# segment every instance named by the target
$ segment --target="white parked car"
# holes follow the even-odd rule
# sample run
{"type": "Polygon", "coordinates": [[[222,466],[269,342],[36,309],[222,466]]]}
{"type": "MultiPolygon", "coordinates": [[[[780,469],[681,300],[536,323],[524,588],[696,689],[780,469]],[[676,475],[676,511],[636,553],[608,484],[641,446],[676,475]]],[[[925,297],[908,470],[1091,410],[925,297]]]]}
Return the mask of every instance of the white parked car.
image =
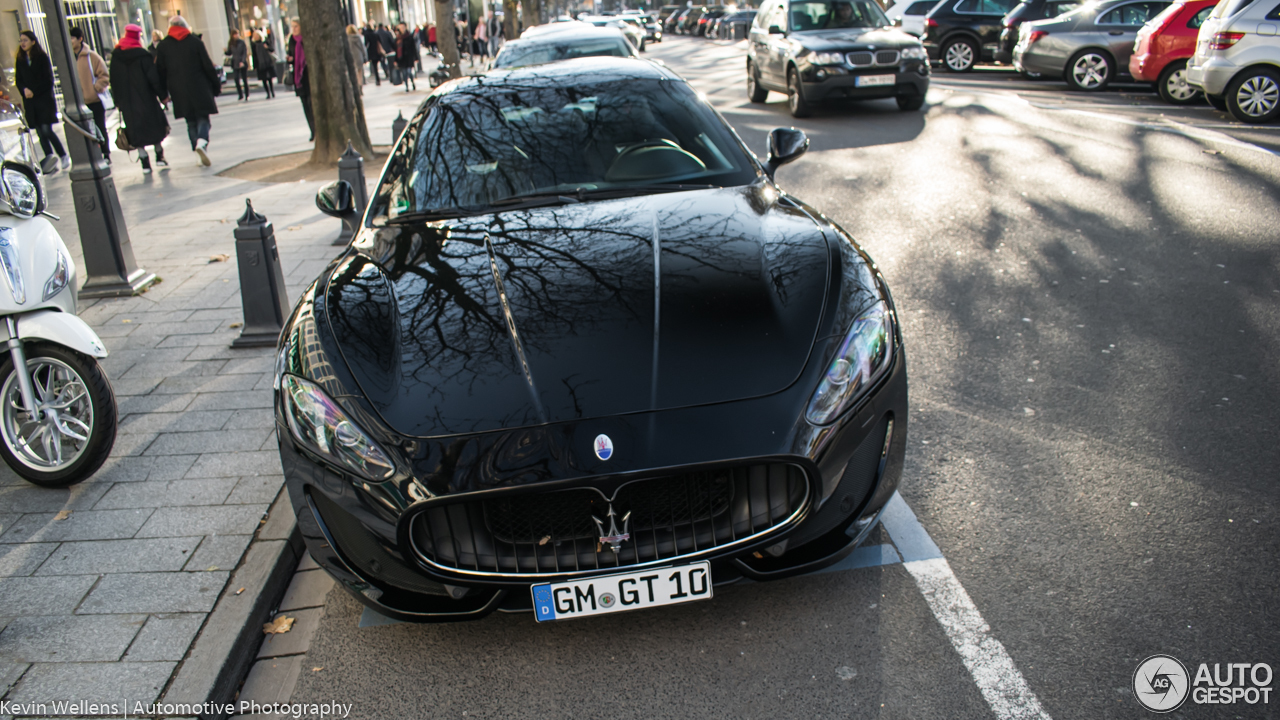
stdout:
{"type": "Polygon", "coordinates": [[[895,26],[906,32],[919,37],[923,36],[925,29],[925,17],[941,0],[898,0],[885,11],[886,15],[895,26]]]}
{"type": "Polygon", "coordinates": [[[1248,123],[1262,123],[1274,121],[1280,116],[1280,7],[1270,0],[1222,0],[1198,32],[1195,55],[1187,62],[1187,83],[1204,92],[1209,102],[1219,109],[1229,111],[1235,118],[1248,123]]]}

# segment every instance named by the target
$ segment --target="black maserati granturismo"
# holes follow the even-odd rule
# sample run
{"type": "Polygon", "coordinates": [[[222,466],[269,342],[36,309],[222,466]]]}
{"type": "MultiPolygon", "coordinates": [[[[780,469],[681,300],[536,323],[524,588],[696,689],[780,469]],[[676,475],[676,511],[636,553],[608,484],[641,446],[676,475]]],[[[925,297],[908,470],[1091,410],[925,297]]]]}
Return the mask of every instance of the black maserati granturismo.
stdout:
{"type": "MultiPolygon", "coordinates": [[[[393,150],[352,243],[305,292],[281,334],[275,376],[278,438],[289,494],[311,556],[366,605],[392,618],[423,622],[475,619],[494,611],[532,611],[540,622],[711,598],[715,587],[745,579],[770,580],[815,570],[842,559],[867,535],[900,481],[907,426],[907,363],[893,303],[876,265],[844,230],[779,187],[773,173],[809,147],[803,132],[783,127],[770,133],[767,160],[758,159],[708,103],[670,70],[639,59],[584,58],[463,78],[442,85],[422,104],[393,150]]],[[[338,218],[355,213],[351,187],[339,181],[320,190],[316,204],[338,218]]]]}

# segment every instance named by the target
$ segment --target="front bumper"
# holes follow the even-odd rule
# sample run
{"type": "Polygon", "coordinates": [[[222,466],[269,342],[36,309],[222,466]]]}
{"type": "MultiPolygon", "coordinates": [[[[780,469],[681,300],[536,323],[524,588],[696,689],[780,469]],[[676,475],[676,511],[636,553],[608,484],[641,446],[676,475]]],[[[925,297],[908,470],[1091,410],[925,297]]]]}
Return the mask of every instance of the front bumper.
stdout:
{"type": "MultiPolygon", "coordinates": [[[[757,458],[803,466],[808,484],[805,505],[791,520],[749,542],[695,555],[711,562],[714,584],[734,583],[743,578],[775,579],[813,570],[840,560],[860,542],[899,483],[905,451],[907,399],[905,354],[899,352],[894,368],[869,398],[831,427],[801,429],[760,419],[797,416],[778,412],[781,397],[773,396],[715,406],[649,413],[441,441],[442,450],[453,452],[454,477],[468,472],[460,458],[472,455],[472,471],[519,464],[519,452],[529,453],[528,436],[573,437],[581,424],[594,433],[605,422],[610,435],[633,447],[674,442],[676,436],[693,434],[707,439],[711,427],[717,443],[685,443],[682,450],[699,450],[700,458],[685,452],[671,453],[673,464],[641,475],[665,474],[702,463],[722,463],[724,448],[753,448],[757,458]]],[[[496,611],[530,610],[530,585],[572,577],[568,574],[463,573],[428,563],[408,539],[412,517],[441,497],[467,500],[499,496],[518,497],[522,489],[518,473],[495,487],[450,495],[449,488],[467,484],[418,480],[449,458],[423,446],[413,477],[401,482],[369,483],[333,468],[295,445],[286,427],[279,426],[280,450],[287,486],[303,537],[313,558],[364,604],[387,616],[407,621],[440,622],[474,619],[496,611]]],[[[591,486],[604,475],[537,483],[546,489],[591,486]]],[[[692,559],[694,552],[668,558],[675,565],[692,559]]],[[[620,569],[612,565],[585,576],[610,574],[620,569]]],[[[524,457],[545,470],[549,459],[524,457]]]]}
{"type": "Polygon", "coordinates": [[[901,96],[924,96],[928,91],[930,72],[929,63],[923,60],[905,61],[897,66],[854,68],[846,66],[809,66],[800,69],[801,82],[805,99],[814,102],[835,99],[874,99],[901,96]],[[861,87],[857,85],[859,77],[886,75],[895,75],[893,84],[861,87]]]}

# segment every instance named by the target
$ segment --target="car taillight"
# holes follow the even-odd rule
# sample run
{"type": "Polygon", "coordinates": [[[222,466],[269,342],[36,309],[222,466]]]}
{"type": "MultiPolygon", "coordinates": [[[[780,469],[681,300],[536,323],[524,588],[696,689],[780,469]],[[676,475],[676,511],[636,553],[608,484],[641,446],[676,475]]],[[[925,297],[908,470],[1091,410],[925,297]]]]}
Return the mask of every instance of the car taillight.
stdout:
{"type": "Polygon", "coordinates": [[[927,18],[925,21],[925,25],[930,28],[935,28],[939,25],[936,20],[932,18],[927,18]]]}
{"type": "Polygon", "coordinates": [[[1223,50],[1228,49],[1241,40],[1246,34],[1242,32],[1217,32],[1213,37],[1210,43],[1210,48],[1216,50],[1223,50]]]}
{"type": "Polygon", "coordinates": [[[1050,34],[1046,31],[1040,30],[1032,30],[1028,36],[1027,43],[1029,45],[1050,34]]]}

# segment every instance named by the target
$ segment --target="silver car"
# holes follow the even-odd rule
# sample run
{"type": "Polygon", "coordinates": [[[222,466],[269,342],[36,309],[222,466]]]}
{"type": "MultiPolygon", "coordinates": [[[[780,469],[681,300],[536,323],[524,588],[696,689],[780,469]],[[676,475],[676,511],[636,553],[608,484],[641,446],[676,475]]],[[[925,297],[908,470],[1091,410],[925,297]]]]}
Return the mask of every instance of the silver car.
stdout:
{"type": "Polygon", "coordinates": [[[1199,29],[1195,54],[1187,63],[1187,83],[1203,91],[1210,103],[1220,110],[1227,110],[1238,120],[1251,123],[1270,122],[1280,117],[1280,7],[1269,1],[1247,0],[1223,0],[1199,29]]]}
{"type": "Polygon", "coordinates": [[[1073,89],[1095,91],[1105,88],[1119,72],[1127,72],[1138,29],[1169,6],[1170,2],[1162,0],[1104,0],[1103,2],[1087,4],[1056,18],[1024,24],[1020,29],[1018,43],[1013,52],[1013,63],[1020,72],[1062,77],[1073,89]]]}

